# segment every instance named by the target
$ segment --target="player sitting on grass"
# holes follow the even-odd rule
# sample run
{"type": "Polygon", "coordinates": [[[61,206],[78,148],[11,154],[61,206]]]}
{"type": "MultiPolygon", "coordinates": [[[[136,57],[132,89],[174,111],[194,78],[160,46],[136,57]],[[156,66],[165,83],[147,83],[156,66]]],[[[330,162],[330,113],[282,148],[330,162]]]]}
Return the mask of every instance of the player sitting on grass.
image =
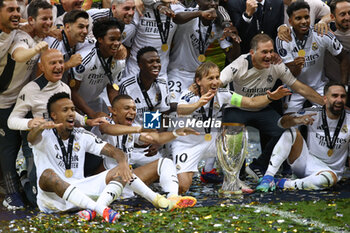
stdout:
{"type": "MultiPolygon", "coordinates": [[[[128,95],[118,95],[112,102],[112,106],[109,110],[112,115],[112,119],[109,119],[109,123],[104,123],[99,126],[99,131],[96,126],[93,130],[93,132],[104,140],[122,150],[128,155],[129,163],[132,165],[143,164],[141,161],[145,155],[137,156],[133,155],[134,142],[138,144],[157,144],[161,145],[169,142],[173,140],[178,136],[183,136],[192,134],[197,135],[198,133],[192,129],[188,128],[175,129],[174,132],[143,132],[144,129],[140,126],[132,125],[136,116],[136,106],[134,100],[128,95]]],[[[167,198],[173,202],[173,208],[193,207],[196,203],[196,198],[189,196],[178,196],[179,186],[174,163],[169,158],[161,158],[151,162],[149,162],[134,169],[134,173],[146,184],[150,184],[158,180],[163,191],[167,193],[167,198]]],[[[110,169],[116,166],[116,161],[108,157],[104,157],[104,169],[110,169]]]]}
{"type": "Polygon", "coordinates": [[[275,147],[273,151],[267,171],[257,187],[256,190],[264,192],[273,191],[276,187],[282,189],[292,189],[319,190],[328,188],[334,185],[340,180],[345,169],[346,160],[349,155],[349,149],[350,133],[348,127],[350,123],[349,115],[344,109],[346,101],[346,93],[344,85],[335,82],[326,84],[324,88],[324,101],[325,105],[317,112],[304,112],[297,114],[284,115],[279,122],[280,126],[287,129],[282,135],[275,147]],[[284,179],[274,179],[274,176],[285,159],[290,164],[293,171],[299,178],[294,180],[284,179]],[[307,143],[302,137],[299,131],[292,126],[307,125],[308,130],[307,143]]]}
{"type": "MultiPolygon", "coordinates": [[[[191,119],[201,120],[203,121],[212,119],[213,122],[221,118],[223,108],[229,103],[234,106],[248,108],[256,108],[265,106],[273,100],[276,100],[290,94],[289,90],[280,86],[276,91],[272,92],[268,91],[267,95],[259,96],[251,98],[242,96],[236,93],[232,94],[229,90],[220,88],[220,71],[217,65],[211,62],[205,62],[197,68],[194,79],[194,84],[187,90],[182,93],[180,99],[177,109],[177,113],[182,116],[189,115],[191,119]]],[[[204,135],[199,136],[195,135],[190,135],[177,138],[172,144],[172,151],[173,159],[176,165],[179,182],[180,193],[186,192],[192,183],[192,179],[194,172],[198,170],[198,163],[205,155],[209,157],[215,157],[216,153],[215,140],[217,132],[212,131],[210,124],[208,128],[200,129],[204,135]]]]}
{"type": "Polygon", "coordinates": [[[120,217],[119,213],[107,207],[122,193],[124,185],[131,187],[129,188],[151,201],[157,206],[163,208],[172,208],[172,202],[150,190],[145,184],[132,173],[127,162],[127,158],[122,151],[98,138],[93,134],[82,128],[74,128],[75,108],[67,93],[61,92],[50,97],[47,105],[47,109],[50,117],[53,121],[43,122],[31,130],[28,135],[28,141],[33,148],[34,160],[37,169],[38,185],[38,190],[37,203],[40,210],[47,213],[76,210],[74,209],[86,209],[79,212],[79,216],[87,220],[91,220],[95,217],[97,212],[106,221],[112,223],[120,217]],[[114,158],[119,164],[111,169],[90,177],[84,179],[84,161],[86,152],[93,154],[106,156],[114,158]],[[96,197],[97,201],[91,200],[96,197]]]}

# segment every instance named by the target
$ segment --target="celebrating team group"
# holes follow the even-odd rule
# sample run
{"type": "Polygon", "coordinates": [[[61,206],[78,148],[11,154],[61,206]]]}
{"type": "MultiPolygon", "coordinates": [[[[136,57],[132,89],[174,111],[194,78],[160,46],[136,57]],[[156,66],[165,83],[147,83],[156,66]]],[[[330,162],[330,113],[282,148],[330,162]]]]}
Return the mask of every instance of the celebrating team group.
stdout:
{"type": "Polygon", "coordinates": [[[108,222],[114,223],[121,215],[109,205],[119,197],[133,197],[135,193],[152,203],[155,207],[168,210],[195,206],[197,199],[186,195],[201,160],[205,160],[205,165],[201,172],[201,182],[222,183],[222,176],[216,170],[216,139],[220,126],[210,124],[195,128],[173,126],[165,127],[164,123],[187,119],[224,123],[239,123],[257,128],[261,134],[262,154],[250,164],[242,167],[240,177],[248,175],[257,182],[256,191],[267,192],[276,189],[295,189],[318,190],[329,188],[341,180],[349,158],[350,134],[348,127],[350,120],[346,108],[350,59],[350,0],[333,0],[327,4],[320,0],[242,0],[150,1],[118,0],[94,2],[93,9],[87,0],[62,0],[56,4],[43,0],[32,0],[27,4],[13,0],[0,0],[0,186],[6,193],[3,205],[9,209],[23,208],[27,205],[37,206],[43,212],[79,211],[77,215],[86,220],[92,220],[98,215],[108,222]],[[16,169],[16,161],[20,149],[25,157],[25,169],[16,169]],[[277,173],[297,175],[297,179],[275,178],[277,173]],[[210,60],[212,51],[221,51],[223,59],[210,60]],[[159,194],[148,186],[157,181],[161,189],[159,194]],[[159,123],[160,129],[148,129],[147,123],[159,123]]]}

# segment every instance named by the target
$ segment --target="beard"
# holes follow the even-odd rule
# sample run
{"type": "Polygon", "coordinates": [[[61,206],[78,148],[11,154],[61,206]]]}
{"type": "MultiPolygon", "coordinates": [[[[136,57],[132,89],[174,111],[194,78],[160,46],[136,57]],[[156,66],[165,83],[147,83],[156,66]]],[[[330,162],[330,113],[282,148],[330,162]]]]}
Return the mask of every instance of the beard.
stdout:
{"type": "Polygon", "coordinates": [[[344,104],[342,103],[341,109],[337,110],[334,109],[334,105],[335,103],[332,105],[331,105],[329,109],[332,114],[336,116],[340,116],[344,109],[344,104]]]}

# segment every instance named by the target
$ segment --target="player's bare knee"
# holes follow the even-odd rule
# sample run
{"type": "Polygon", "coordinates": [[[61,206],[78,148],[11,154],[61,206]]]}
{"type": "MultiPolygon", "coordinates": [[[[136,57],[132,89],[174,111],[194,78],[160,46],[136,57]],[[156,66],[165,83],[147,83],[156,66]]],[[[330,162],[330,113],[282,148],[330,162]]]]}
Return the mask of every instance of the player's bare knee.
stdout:
{"type": "Polygon", "coordinates": [[[56,175],[56,173],[51,169],[45,169],[41,175],[40,174],[39,181],[39,186],[42,190],[47,191],[48,187],[51,182],[49,181],[53,178],[52,177],[56,175]]]}

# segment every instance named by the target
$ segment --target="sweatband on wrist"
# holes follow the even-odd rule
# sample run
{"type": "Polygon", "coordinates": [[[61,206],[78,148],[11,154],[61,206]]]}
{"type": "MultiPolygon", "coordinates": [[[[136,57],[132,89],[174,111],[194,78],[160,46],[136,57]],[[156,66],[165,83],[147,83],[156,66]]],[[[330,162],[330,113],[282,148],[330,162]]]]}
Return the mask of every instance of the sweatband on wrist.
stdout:
{"type": "Polygon", "coordinates": [[[241,107],[242,100],[243,96],[238,94],[234,92],[231,98],[231,105],[239,107],[241,107]]]}

